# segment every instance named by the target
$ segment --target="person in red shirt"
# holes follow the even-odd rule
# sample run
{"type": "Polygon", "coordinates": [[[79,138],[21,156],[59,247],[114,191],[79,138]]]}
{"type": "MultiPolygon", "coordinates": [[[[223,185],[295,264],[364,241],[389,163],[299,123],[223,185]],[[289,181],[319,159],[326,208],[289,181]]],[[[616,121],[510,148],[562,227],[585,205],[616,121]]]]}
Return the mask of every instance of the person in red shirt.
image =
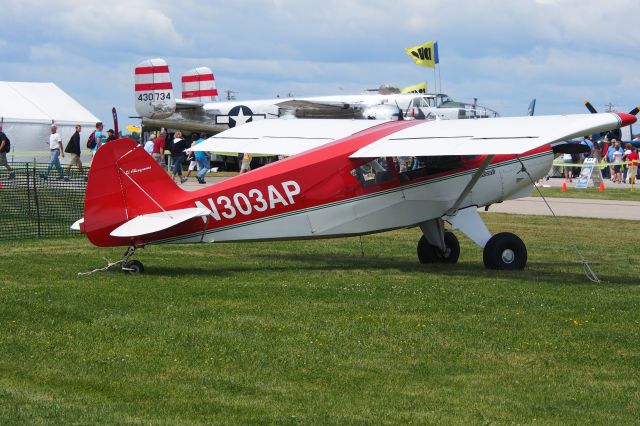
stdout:
{"type": "Polygon", "coordinates": [[[156,137],[153,141],[153,148],[152,155],[155,160],[162,166],[164,162],[164,155],[166,136],[166,131],[163,129],[159,136],[156,137]]]}
{"type": "Polygon", "coordinates": [[[629,167],[628,174],[631,178],[629,180],[631,184],[635,184],[636,179],[637,175],[639,160],[640,156],[639,156],[637,148],[633,145],[631,148],[631,153],[628,154],[627,159],[630,162],[629,167]]]}

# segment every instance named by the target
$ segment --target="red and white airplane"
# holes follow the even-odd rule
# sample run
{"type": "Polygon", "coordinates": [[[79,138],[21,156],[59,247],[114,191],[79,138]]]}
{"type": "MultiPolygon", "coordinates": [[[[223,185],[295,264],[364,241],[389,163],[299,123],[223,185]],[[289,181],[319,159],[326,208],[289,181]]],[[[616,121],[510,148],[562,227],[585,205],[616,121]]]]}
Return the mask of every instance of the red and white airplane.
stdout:
{"type": "Polygon", "coordinates": [[[122,139],[106,144],[97,151],[89,176],[83,218],[74,224],[96,246],[129,246],[119,265],[127,272],[143,271],[141,262],[129,260],[135,249],[149,244],[280,240],[355,236],[417,226],[422,233],[417,246],[418,257],[421,263],[437,262],[456,263],[459,255],[459,244],[453,230],[461,231],[482,248],[485,267],[497,269],[523,269],[527,261],[526,245],[516,236],[509,233],[490,234],[477,211],[478,207],[529,195],[533,182],[547,174],[553,159],[552,144],[581,135],[602,132],[636,122],[634,115],[620,113],[457,120],[376,122],[367,120],[262,120],[225,131],[197,145],[200,151],[241,152],[290,155],[284,159],[193,192],[182,190],[152,158],[134,140],[122,139]],[[400,161],[415,163],[411,170],[398,170],[400,161]]]}

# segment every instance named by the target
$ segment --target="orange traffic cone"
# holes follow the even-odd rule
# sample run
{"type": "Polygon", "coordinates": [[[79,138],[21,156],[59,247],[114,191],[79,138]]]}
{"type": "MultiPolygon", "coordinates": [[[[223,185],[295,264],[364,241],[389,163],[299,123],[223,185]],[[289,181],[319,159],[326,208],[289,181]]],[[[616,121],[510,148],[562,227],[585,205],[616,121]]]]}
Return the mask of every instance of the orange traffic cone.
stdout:
{"type": "Polygon", "coordinates": [[[567,186],[566,182],[563,182],[561,190],[563,191],[561,192],[566,192],[567,190],[567,186]]]}
{"type": "Polygon", "coordinates": [[[603,182],[600,182],[599,188],[599,192],[603,192],[605,191],[605,187],[603,182]]]}

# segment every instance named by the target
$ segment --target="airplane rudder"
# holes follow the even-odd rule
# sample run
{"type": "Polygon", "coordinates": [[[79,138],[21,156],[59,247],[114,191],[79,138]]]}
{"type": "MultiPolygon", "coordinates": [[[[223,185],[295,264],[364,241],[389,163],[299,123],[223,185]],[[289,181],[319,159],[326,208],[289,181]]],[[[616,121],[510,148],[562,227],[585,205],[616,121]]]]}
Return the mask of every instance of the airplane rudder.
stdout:
{"type": "Polygon", "coordinates": [[[188,71],[181,77],[182,89],[182,98],[191,100],[202,103],[214,102],[218,100],[218,92],[215,83],[215,78],[211,69],[207,67],[198,67],[188,71]]]}
{"type": "Polygon", "coordinates": [[[159,212],[176,197],[183,192],[173,181],[168,174],[142,146],[132,139],[124,138],[109,142],[99,148],[92,162],[85,196],[84,227],[88,237],[95,245],[118,245],[119,240],[109,236],[110,231],[125,222],[141,214],[159,212]]]}
{"type": "Polygon", "coordinates": [[[166,61],[160,58],[144,60],[136,66],[135,71],[135,92],[134,90],[136,112],[143,117],[158,119],[167,118],[175,112],[176,107],[176,103],[170,76],[169,67],[166,61]]]}

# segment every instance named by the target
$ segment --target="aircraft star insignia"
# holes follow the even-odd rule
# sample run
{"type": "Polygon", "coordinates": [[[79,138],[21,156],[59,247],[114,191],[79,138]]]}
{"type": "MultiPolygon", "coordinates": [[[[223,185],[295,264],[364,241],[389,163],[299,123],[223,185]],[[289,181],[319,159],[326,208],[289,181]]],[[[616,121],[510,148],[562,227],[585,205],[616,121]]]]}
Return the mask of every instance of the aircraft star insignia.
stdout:
{"type": "Polygon", "coordinates": [[[233,108],[229,111],[229,127],[233,127],[247,123],[252,121],[253,115],[251,110],[245,106],[241,105],[233,108]]]}

